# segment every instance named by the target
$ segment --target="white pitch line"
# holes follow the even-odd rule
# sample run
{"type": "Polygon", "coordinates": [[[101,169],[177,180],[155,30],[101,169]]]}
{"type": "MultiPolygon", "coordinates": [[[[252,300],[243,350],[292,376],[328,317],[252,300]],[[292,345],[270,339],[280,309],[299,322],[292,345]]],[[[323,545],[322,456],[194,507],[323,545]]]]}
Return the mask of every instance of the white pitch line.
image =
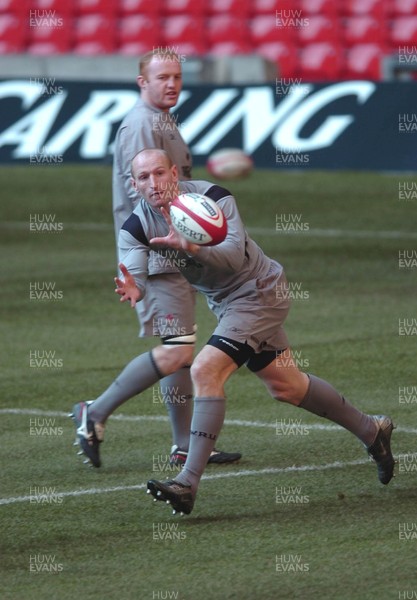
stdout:
{"type": "MultiPolygon", "coordinates": [[[[310,424],[302,423],[301,419],[293,419],[289,418],[281,420],[277,418],[274,422],[251,421],[235,419],[225,419],[224,424],[232,426],[278,429],[288,429],[300,427],[313,431],[345,431],[344,428],[338,425],[322,424],[318,423],[314,424],[310,424]]],[[[10,414],[49,417],[61,417],[68,418],[70,412],[58,411],[48,411],[40,409],[26,409],[4,408],[0,410],[0,414],[10,414]]],[[[159,415],[131,415],[117,414],[110,417],[111,420],[138,422],[146,421],[161,422],[168,422],[170,417],[159,415]]],[[[403,433],[417,434],[417,428],[396,426],[395,431],[403,433]]]]}
{"type": "MultiPolygon", "coordinates": [[[[272,236],[285,235],[294,235],[320,237],[355,238],[366,238],[373,239],[377,238],[386,239],[396,239],[400,238],[411,239],[417,238],[417,232],[413,231],[379,230],[358,230],[326,228],[311,228],[301,231],[281,230],[277,232],[274,227],[247,227],[248,233],[256,235],[272,236]]],[[[102,223],[78,222],[64,222],[62,233],[66,230],[95,231],[113,231],[114,227],[110,224],[102,223]]],[[[13,221],[7,221],[0,224],[0,229],[25,230],[30,231],[29,226],[29,222],[13,221]]]]}
{"type": "MultiPolygon", "coordinates": [[[[54,496],[59,497],[75,497],[85,495],[89,495],[106,493],[122,491],[129,491],[134,490],[145,489],[145,484],[137,484],[139,485],[125,486],[119,486],[108,488],[93,488],[82,490],[77,490],[68,492],[64,492],[54,493],[54,496]]],[[[26,494],[26,496],[20,496],[0,499],[0,505],[5,505],[12,504],[29,501],[34,497],[26,494]]]]}
{"type": "MultiPolygon", "coordinates": [[[[214,474],[215,475],[203,475],[202,479],[206,481],[224,479],[234,477],[239,477],[269,475],[275,475],[296,472],[321,471],[332,469],[369,464],[370,458],[344,462],[338,461],[321,465],[310,465],[292,466],[277,468],[268,468],[257,470],[245,470],[214,474]]],[[[146,484],[138,484],[129,486],[120,486],[105,488],[91,488],[66,492],[58,492],[53,494],[57,497],[76,497],[86,495],[92,495],[125,491],[143,490],[146,489],[146,484]]],[[[30,501],[32,497],[25,494],[25,496],[20,496],[0,499],[0,505],[7,505],[30,501]]],[[[417,456],[417,454],[412,454],[407,456],[417,456]]]]}
{"type": "MultiPolygon", "coordinates": [[[[259,470],[241,470],[202,476],[205,481],[215,480],[236,477],[242,477],[256,475],[272,475],[295,472],[319,471],[368,464],[370,458],[344,462],[337,461],[321,465],[310,465],[292,466],[277,468],[267,468],[259,470]]],[[[72,497],[125,491],[142,490],[146,489],[146,483],[128,486],[119,486],[107,488],[91,488],[83,490],[55,493],[56,497],[72,497]]],[[[0,414],[39,415],[46,417],[68,417],[68,413],[60,411],[44,411],[40,409],[23,409],[5,408],[0,410],[0,414]]],[[[168,417],[160,416],[132,416],[119,414],[110,418],[127,421],[168,421],[168,417]]],[[[240,426],[276,428],[275,424],[264,422],[232,420],[226,420],[225,424],[240,426]]],[[[6,498],[0,498],[0,505],[6,505],[31,501],[32,496],[22,496],[6,498]]],[[[319,425],[311,424],[304,427],[313,430],[317,429],[328,431],[343,431],[342,427],[331,425],[319,425]]],[[[398,431],[409,433],[417,433],[417,429],[407,428],[397,428],[398,431]]],[[[401,458],[417,457],[417,452],[408,454],[400,454],[401,458]]]]}
{"type": "MultiPolygon", "coordinates": [[[[247,470],[233,471],[225,473],[219,473],[211,475],[203,475],[202,479],[207,481],[238,477],[284,474],[294,472],[323,471],[332,469],[364,465],[370,463],[370,458],[344,462],[338,461],[321,465],[310,465],[292,466],[277,468],[266,468],[258,470],[247,470]]],[[[64,497],[76,497],[86,495],[93,495],[123,491],[146,490],[146,484],[139,484],[128,486],[118,486],[106,488],[91,488],[66,492],[55,493],[55,496],[64,497]]],[[[0,505],[5,505],[23,502],[30,501],[32,496],[23,496],[13,497],[0,499],[0,505]]],[[[404,454],[398,455],[402,458],[417,457],[417,453],[404,454]]]]}

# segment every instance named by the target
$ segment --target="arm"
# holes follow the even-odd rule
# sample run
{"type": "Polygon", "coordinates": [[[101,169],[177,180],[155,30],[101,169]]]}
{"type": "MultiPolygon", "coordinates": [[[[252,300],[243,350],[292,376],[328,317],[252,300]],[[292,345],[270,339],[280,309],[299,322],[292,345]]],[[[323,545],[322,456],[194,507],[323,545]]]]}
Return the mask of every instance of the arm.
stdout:
{"type": "Polygon", "coordinates": [[[123,263],[119,263],[119,268],[123,276],[123,280],[116,276],[114,279],[116,285],[115,292],[121,296],[120,299],[121,302],[130,301],[131,308],[134,308],[137,302],[143,298],[139,289],[136,285],[135,281],[133,277],[129,272],[123,263]]]}
{"type": "Polygon", "coordinates": [[[246,233],[237,208],[235,200],[233,196],[228,196],[218,201],[219,206],[222,210],[226,219],[228,227],[227,236],[223,242],[215,246],[198,246],[198,250],[195,255],[196,260],[203,264],[223,271],[238,272],[242,267],[245,260],[245,253],[246,233]]]}
{"type": "MultiPolygon", "coordinates": [[[[137,239],[127,230],[123,228],[119,231],[118,248],[121,259],[120,271],[124,277],[124,282],[119,278],[115,278],[116,286],[116,293],[122,296],[121,301],[131,300],[132,307],[145,296],[146,282],[148,275],[148,263],[149,247],[137,239]]],[[[127,223],[134,219],[135,215],[131,215],[127,223]]]]}
{"type": "Polygon", "coordinates": [[[216,246],[206,247],[190,243],[178,233],[173,227],[168,213],[163,208],[161,211],[170,226],[170,231],[167,237],[151,239],[150,243],[182,250],[202,264],[223,271],[238,272],[241,268],[245,260],[245,255],[246,233],[238,212],[235,200],[232,195],[221,199],[218,203],[222,209],[228,224],[228,232],[224,241],[216,246]]]}

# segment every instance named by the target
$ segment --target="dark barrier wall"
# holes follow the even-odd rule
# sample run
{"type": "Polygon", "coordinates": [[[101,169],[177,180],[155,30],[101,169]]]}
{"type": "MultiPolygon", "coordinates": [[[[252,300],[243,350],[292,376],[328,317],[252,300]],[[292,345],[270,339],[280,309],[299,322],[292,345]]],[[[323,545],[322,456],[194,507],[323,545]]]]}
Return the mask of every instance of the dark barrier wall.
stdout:
{"type": "MultiPolygon", "coordinates": [[[[272,85],[214,87],[210,86],[187,87],[183,92],[175,113],[177,124],[191,148],[195,165],[202,165],[214,150],[225,147],[241,147],[253,157],[256,166],[263,168],[292,169],[351,169],[415,171],[417,163],[417,83],[377,83],[365,81],[350,81],[319,85],[295,83],[289,87],[281,80],[272,85]]],[[[138,93],[136,85],[67,82],[44,78],[40,79],[0,81],[0,162],[55,163],[86,161],[110,162],[115,132],[125,114],[135,103],[138,93]]]]}

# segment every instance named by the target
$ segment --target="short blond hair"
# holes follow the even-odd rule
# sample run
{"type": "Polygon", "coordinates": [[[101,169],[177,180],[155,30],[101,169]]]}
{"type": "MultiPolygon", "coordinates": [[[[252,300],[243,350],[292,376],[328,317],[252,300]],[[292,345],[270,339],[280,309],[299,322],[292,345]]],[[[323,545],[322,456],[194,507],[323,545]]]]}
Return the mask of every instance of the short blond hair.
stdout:
{"type": "Polygon", "coordinates": [[[148,66],[155,56],[159,58],[171,62],[177,61],[180,66],[181,62],[179,55],[174,51],[167,48],[161,47],[157,47],[141,56],[139,63],[139,75],[146,78],[148,66]]]}

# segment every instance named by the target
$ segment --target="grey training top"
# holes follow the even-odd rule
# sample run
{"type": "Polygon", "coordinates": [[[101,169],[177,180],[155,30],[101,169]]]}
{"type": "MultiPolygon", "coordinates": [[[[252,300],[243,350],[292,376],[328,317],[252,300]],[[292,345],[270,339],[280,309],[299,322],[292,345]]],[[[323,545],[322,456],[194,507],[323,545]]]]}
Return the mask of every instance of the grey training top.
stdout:
{"type": "MultiPolygon", "coordinates": [[[[249,237],[240,218],[235,199],[228,190],[207,181],[188,181],[179,183],[180,192],[195,192],[208,196],[218,203],[227,220],[228,230],[226,238],[221,244],[211,247],[201,247],[197,256],[190,257],[182,251],[166,250],[172,258],[172,252],[177,254],[179,269],[184,276],[194,287],[205,295],[211,309],[219,316],[218,310],[222,301],[248,281],[268,278],[272,267],[276,275],[282,271],[282,266],[265,255],[258,245],[249,237]]],[[[147,275],[152,275],[148,263],[149,239],[168,235],[168,226],[162,215],[151,207],[144,199],[140,199],[134,211],[124,224],[119,235],[119,247],[120,259],[135,279],[136,284],[144,295],[147,275]]],[[[162,248],[160,254],[165,253],[162,248]]]]}

